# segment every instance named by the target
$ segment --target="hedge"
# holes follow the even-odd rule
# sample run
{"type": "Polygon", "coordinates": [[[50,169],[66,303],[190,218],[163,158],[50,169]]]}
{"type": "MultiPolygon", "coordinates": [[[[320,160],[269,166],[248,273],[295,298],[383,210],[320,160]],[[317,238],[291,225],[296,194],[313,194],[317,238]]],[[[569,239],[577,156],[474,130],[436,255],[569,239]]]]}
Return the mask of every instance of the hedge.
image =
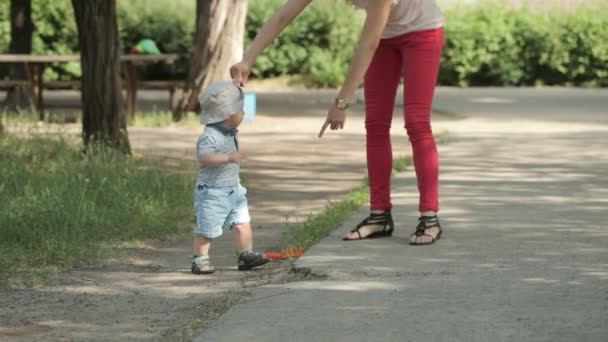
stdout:
{"type": "MultiPolygon", "coordinates": [[[[497,3],[483,5],[454,7],[446,11],[446,43],[441,68],[439,84],[464,86],[471,85],[543,85],[608,86],[608,10],[594,10],[586,9],[568,13],[556,11],[541,13],[525,9],[517,9],[497,3]]],[[[301,74],[315,86],[337,86],[342,82],[357,43],[363,19],[362,15],[347,5],[317,1],[292,24],[258,60],[252,74],[257,77],[301,74]]],[[[176,53],[182,56],[174,66],[160,65],[148,66],[141,76],[150,79],[181,79],[185,77],[193,47],[195,0],[118,0],[118,15],[122,48],[125,52],[141,38],[149,37],[156,40],[162,51],[176,53]]],[[[70,0],[33,0],[33,19],[36,26],[33,49],[35,53],[74,53],[77,49],[77,37],[70,0]]],[[[284,0],[250,0],[247,25],[246,45],[248,46],[262,24],[284,0]]],[[[46,70],[45,79],[72,79],[80,75],[78,63],[60,63],[46,70]]],[[[8,0],[0,3],[0,49],[7,50],[10,37],[8,0]]],[[[6,66],[0,65],[0,78],[6,77],[6,66]]]]}
{"type": "Polygon", "coordinates": [[[608,86],[608,12],[602,11],[581,10],[571,13],[556,12],[546,13],[539,13],[526,9],[515,9],[498,5],[489,5],[481,7],[464,7],[447,12],[446,42],[440,75],[440,83],[448,85],[543,85],[608,86]]]}

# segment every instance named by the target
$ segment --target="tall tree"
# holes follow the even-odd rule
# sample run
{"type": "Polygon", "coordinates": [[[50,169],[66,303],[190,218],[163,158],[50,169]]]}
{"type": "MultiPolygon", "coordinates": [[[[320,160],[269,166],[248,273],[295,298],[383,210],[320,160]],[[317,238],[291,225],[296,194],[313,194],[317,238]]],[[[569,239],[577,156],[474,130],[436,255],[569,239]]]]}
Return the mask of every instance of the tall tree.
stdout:
{"type": "MultiPolygon", "coordinates": [[[[32,7],[31,0],[11,0],[10,7],[11,37],[9,48],[9,54],[30,54],[32,51],[32,38],[33,26],[31,14],[32,7]]],[[[11,110],[15,110],[21,99],[20,87],[15,87],[8,92],[6,97],[8,106],[11,110]]],[[[12,64],[9,70],[9,78],[12,80],[23,80],[28,79],[21,64],[12,64]]]]}
{"type": "Polygon", "coordinates": [[[119,50],[119,41],[115,0],[72,0],[78,31],[79,44],[81,53],[82,83],[83,129],[82,134],[85,145],[99,142],[121,150],[127,154],[131,154],[126,125],[126,117],[123,109],[121,88],[119,50]]]}
{"type": "Polygon", "coordinates": [[[194,110],[198,105],[198,96],[201,90],[214,81],[229,79],[229,67],[242,58],[245,33],[245,26],[248,4],[248,0],[197,0],[197,8],[194,56],[191,64],[182,101],[174,113],[174,120],[180,121],[185,110],[194,110]]]}

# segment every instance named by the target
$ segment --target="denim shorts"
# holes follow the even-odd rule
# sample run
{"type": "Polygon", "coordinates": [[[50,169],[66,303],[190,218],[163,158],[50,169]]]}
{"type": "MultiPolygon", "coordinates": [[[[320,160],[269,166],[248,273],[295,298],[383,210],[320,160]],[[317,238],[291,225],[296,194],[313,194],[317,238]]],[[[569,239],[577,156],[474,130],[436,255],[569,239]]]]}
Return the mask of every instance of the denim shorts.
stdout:
{"type": "Polygon", "coordinates": [[[250,219],[248,208],[248,202],[246,197],[247,189],[240,185],[229,187],[209,187],[205,185],[197,185],[195,189],[195,198],[194,203],[196,215],[196,227],[193,232],[194,235],[210,239],[217,238],[223,234],[223,229],[231,229],[233,225],[249,223],[250,219]]]}

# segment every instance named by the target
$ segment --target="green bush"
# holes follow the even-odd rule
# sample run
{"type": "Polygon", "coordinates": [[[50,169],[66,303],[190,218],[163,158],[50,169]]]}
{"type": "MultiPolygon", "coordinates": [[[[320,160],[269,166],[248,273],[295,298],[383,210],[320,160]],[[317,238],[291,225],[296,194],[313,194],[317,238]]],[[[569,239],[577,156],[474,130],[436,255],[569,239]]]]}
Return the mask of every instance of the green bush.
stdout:
{"type": "MultiPolygon", "coordinates": [[[[352,55],[357,46],[358,39],[362,25],[362,17],[351,7],[339,3],[327,2],[316,2],[302,13],[258,59],[252,72],[255,77],[267,77],[298,74],[304,74],[315,86],[336,86],[343,82],[352,55]]],[[[247,21],[247,28],[246,47],[249,47],[259,29],[264,23],[284,1],[280,0],[257,0],[251,1],[247,21]]]]}
{"type": "Polygon", "coordinates": [[[467,20],[454,20],[454,13],[449,13],[445,30],[446,39],[440,74],[440,83],[447,84],[453,84],[455,80],[461,85],[473,85],[486,83],[492,78],[507,83],[522,76],[523,61],[518,57],[521,51],[513,31],[515,16],[509,16],[497,8],[488,8],[482,12],[472,7],[461,14],[461,18],[467,18],[467,20]]]}
{"type": "MultiPolygon", "coordinates": [[[[454,7],[446,11],[446,41],[439,82],[444,85],[563,85],[608,86],[608,9],[583,9],[569,13],[557,11],[542,13],[525,9],[515,9],[499,2],[490,4],[454,7]]],[[[359,37],[363,16],[337,0],[313,2],[259,58],[253,70],[254,77],[266,77],[301,74],[315,86],[338,86],[343,80],[359,37]]],[[[195,0],[136,0],[131,1],[118,1],[118,16],[122,48],[126,52],[141,38],[155,39],[162,51],[180,54],[180,58],[175,65],[148,65],[140,77],[147,79],[185,79],[194,46],[195,0]]],[[[77,51],[77,37],[70,0],[33,0],[33,7],[35,27],[34,48],[35,53],[72,53],[77,51]]],[[[261,26],[285,0],[250,0],[246,33],[246,45],[249,46],[261,26]]],[[[45,75],[46,79],[72,79],[80,74],[78,64],[59,63],[48,69],[45,75]]],[[[0,47],[8,48],[10,24],[8,20],[8,0],[0,3],[0,47]]],[[[0,78],[6,77],[6,67],[0,70],[0,78]]]]}
{"type": "Polygon", "coordinates": [[[591,13],[587,11],[581,11],[573,15],[548,18],[544,27],[548,27],[552,24],[558,23],[556,30],[549,30],[548,38],[544,41],[545,47],[540,54],[540,64],[542,80],[549,84],[571,84],[576,85],[587,84],[601,86],[608,86],[608,35],[607,14],[591,13]]]}
{"type": "Polygon", "coordinates": [[[440,83],[446,85],[536,85],[540,84],[557,85],[579,85],[608,86],[608,25],[605,25],[608,15],[600,11],[582,10],[572,13],[555,12],[547,13],[535,13],[527,9],[514,9],[497,4],[481,6],[472,6],[456,8],[446,13],[446,43],[440,73],[440,83]]]}
{"type": "Polygon", "coordinates": [[[10,20],[10,1],[0,1],[0,49],[8,51],[8,49],[10,42],[10,29],[11,25],[10,20]]]}

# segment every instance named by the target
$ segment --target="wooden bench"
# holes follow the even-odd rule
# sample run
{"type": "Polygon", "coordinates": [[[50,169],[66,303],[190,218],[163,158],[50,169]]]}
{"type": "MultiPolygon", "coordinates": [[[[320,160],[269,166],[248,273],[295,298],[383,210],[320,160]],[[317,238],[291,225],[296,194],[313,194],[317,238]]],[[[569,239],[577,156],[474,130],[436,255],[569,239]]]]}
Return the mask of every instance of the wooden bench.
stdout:
{"type": "MultiPolygon", "coordinates": [[[[22,89],[26,89],[30,86],[30,82],[27,80],[0,80],[0,90],[7,91],[7,96],[1,104],[5,106],[9,104],[12,108],[20,100],[21,94],[22,89]]],[[[35,103],[31,95],[29,99],[31,104],[35,103]]]]}
{"type": "Polygon", "coordinates": [[[165,90],[165,89],[169,91],[169,107],[171,111],[175,110],[179,104],[179,98],[180,94],[178,90],[184,90],[184,81],[178,81],[168,80],[166,81],[140,81],[139,84],[141,89],[160,90],[165,90]]]}
{"type": "Polygon", "coordinates": [[[71,80],[67,81],[44,81],[42,86],[46,89],[53,90],[80,90],[81,86],[81,84],[80,80],[71,80]]]}
{"type": "MultiPolygon", "coordinates": [[[[178,106],[179,96],[178,90],[183,89],[184,82],[175,80],[155,80],[150,81],[141,81],[137,84],[139,89],[159,90],[169,90],[169,106],[172,111],[178,106]]],[[[55,90],[75,90],[80,89],[81,86],[80,81],[44,81],[44,88],[55,90]]],[[[126,88],[126,83],[123,81],[123,88],[126,88]]]]}
{"type": "Polygon", "coordinates": [[[21,88],[29,86],[29,81],[27,80],[0,80],[0,90],[7,91],[17,87],[21,88]]]}
{"type": "MultiPolygon", "coordinates": [[[[42,55],[20,54],[0,54],[0,63],[15,63],[22,64],[29,81],[30,92],[30,97],[36,109],[39,111],[41,121],[44,117],[43,89],[45,88],[43,77],[45,67],[51,63],[80,62],[80,55],[76,54],[66,55],[42,55]]],[[[174,63],[178,56],[177,54],[144,55],[140,54],[125,54],[120,56],[120,59],[125,78],[124,82],[126,90],[126,97],[125,101],[127,110],[127,116],[132,117],[137,110],[137,90],[139,89],[138,70],[140,66],[147,64],[162,62],[170,64],[174,63]]],[[[60,87],[63,85],[56,85],[55,88],[60,87]]],[[[69,89],[74,89],[71,84],[69,89]]],[[[174,89],[174,87],[170,87],[169,90],[174,89]]],[[[17,93],[17,91],[11,93],[17,93]]]]}
{"type": "MultiPolygon", "coordinates": [[[[150,81],[140,81],[137,87],[141,89],[160,90],[169,90],[169,106],[172,111],[179,105],[179,90],[183,89],[184,85],[184,82],[180,80],[154,80],[150,81]]],[[[79,90],[81,87],[81,82],[78,80],[70,80],[68,81],[44,81],[42,86],[46,89],[53,90],[79,90]]],[[[25,80],[0,80],[0,90],[8,90],[16,88],[19,89],[27,89],[30,85],[29,81],[25,80]]],[[[123,82],[123,88],[126,88],[126,82],[123,82]]]]}

